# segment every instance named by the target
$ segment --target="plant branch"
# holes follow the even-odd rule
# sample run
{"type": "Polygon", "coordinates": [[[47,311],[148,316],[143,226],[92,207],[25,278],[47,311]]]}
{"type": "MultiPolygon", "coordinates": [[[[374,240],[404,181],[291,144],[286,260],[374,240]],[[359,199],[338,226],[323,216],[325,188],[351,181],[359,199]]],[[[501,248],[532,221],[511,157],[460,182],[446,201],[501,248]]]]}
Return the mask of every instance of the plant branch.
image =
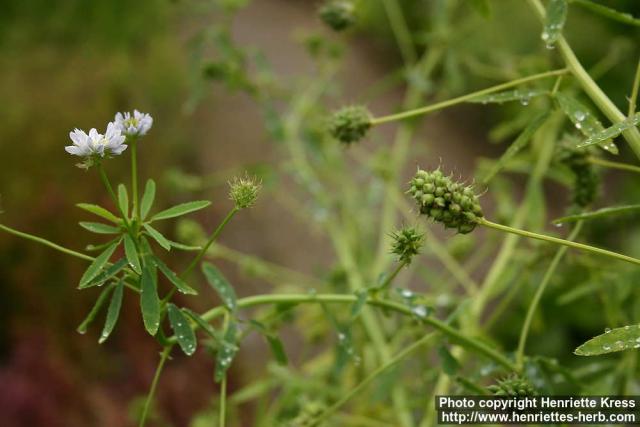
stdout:
{"type": "Polygon", "coordinates": [[[73,250],[62,246],[40,237],[34,235],[19,231],[4,225],[0,223],[0,229],[10,234],[33,241],[40,244],[44,245],[53,249],[72,256],[88,261],[92,261],[96,258],[73,250]]]}
{"type": "Polygon", "coordinates": [[[145,425],[149,410],[154,397],[161,374],[166,361],[168,358],[173,347],[173,344],[172,344],[165,347],[162,353],[153,378],[151,386],[144,405],[142,414],[139,423],[139,427],[144,427],[145,425]]]}

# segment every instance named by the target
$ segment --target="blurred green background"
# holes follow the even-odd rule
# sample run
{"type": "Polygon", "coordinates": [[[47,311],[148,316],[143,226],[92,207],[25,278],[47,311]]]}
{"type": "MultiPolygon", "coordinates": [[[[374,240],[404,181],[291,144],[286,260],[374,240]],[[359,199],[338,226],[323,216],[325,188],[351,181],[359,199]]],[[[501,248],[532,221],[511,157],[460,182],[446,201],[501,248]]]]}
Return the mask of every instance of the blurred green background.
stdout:
{"type": "MultiPolygon", "coordinates": [[[[0,2],[0,210],[0,222],[81,251],[93,236],[76,225],[87,217],[73,205],[81,201],[110,205],[95,173],[74,168],[75,160],[62,150],[73,127],[102,129],[116,112],[135,108],[153,115],[154,127],[140,147],[141,174],[162,180],[158,204],[182,202],[187,195],[172,188],[171,171],[177,167],[194,175],[218,174],[214,184],[196,193],[215,202],[212,209],[197,216],[208,228],[217,223],[230,207],[223,182],[236,172],[259,163],[267,166],[278,161],[258,109],[248,96],[203,83],[193,41],[208,24],[225,18],[212,2],[155,0],[4,0],[0,2]]],[[[155,366],[157,346],[143,331],[134,300],[127,300],[117,332],[105,345],[98,346],[94,328],[85,337],[74,332],[96,296],[74,289],[85,264],[29,242],[3,233],[0,238],[0,405],[3,426],[129,426],[129,411],[135,411],[136,399],[146,392],[155,366]]],[[[488,19],[470,10],[452,47],[452,62],[431,85],[442,85],[442,94],[459,94],[486,82],[482,76],[468,72],[465,57],[492,63],[506,75],[522,61],[540,62],[539,24],[517,0],[501,0],[488,19]]],[[[286,86],[310,69],[310,62],[296,38],[301,32],[328,33],[315,18],[316,1],[256,0],[241,12],[233,28],[238,44],[261,48],[286,86]]],[[[264,201],[224,231],[223,243],[309,273],[331,268],[326,239],[300,225],[286,208],[264,201]]],[[[599,82],[618,105],[624,105],[638,55],[639,30],[612,23],[578,10],[569,21],[570,38],[582,61],[589,66],[608,60],[599,82]]],[[[340,76],[345,91],[337,97],[337,103],[355,98],[401,62],[380,7],[372,0],[359,33],[349,38],[346,65],[340,76]]],[[[502,150],[487,142],[486,133],[505,111],[501,109],[465,107],[438,116],[423,133],[436,140],[429,154],[433,159],[444,158],[457,170],[470,170],[479,155],[494,155],[502,150]]],[[[189,426],[193,414],[206,408],[216,390],[211,378],[212,361],[204,354],[167,368],[158,404],[168,425],[189,426]]],[[[420,39],[421,30],[428,18],[429,0],[403,1],[419,46],[428,48],[430,41],[420,39]]],[[[259,370],[249,356],[243,356],[229,386],[233,388],[259,370]]],[[[616,186],[606,198],[625,199],[639,194],[635,181],[616,186]]],[[[401,92],[394,89],[372,105],[381,112],[392,112],[401,92]]],[[[244,279],[231,265],[222,265],[228,276],[237,278],[243,296],[261,285],[244,279]]],[[[107,167],[115,182],[128,180],[127,161],[110,161],[107,167]]],[[[640,1],[613,2],[620,8],[640,16],[640,1]]],[[[203,309],[212,303],[201,301],[195,304],[203,309]]],[[[287,192],[286,185],[273,190],[287,192]]]]}

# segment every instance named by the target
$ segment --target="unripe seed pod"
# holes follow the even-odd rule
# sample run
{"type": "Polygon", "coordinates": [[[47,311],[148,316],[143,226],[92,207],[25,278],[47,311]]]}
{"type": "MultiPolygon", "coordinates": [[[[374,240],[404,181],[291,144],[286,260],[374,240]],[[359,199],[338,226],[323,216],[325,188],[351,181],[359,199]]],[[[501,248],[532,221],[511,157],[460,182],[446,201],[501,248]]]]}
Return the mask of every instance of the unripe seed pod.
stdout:
{"type": "Polygon", "coordinates": [[[391,250],[392,253],[398,255],[398,260],[405,264],[409,264],[414,256],[418,254],[424,238],[424,234],[412,227],[406,227],[397,231],[390,236],[394,239],[391,250]]]}
{"type": "Polygon", "coordinates": [[[328,129],[332,136],[341,142],[347,144],[358,141],[364,137],[371,126],[371,115],[365,107],[361,106],[346,106],[334,113],[330,119],[328,129]]]}

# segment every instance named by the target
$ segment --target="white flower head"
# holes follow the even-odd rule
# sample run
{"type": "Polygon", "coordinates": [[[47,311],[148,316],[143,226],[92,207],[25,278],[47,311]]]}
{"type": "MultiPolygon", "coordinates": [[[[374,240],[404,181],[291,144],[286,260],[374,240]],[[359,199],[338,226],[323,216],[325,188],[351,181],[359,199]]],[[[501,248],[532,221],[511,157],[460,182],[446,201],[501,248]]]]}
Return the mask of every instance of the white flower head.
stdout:
{"type": "Polygon", "coordinates": [[[86,167],[91,166],[96,158],[104,158],[105,156],[120,155],[127,147],[125,140],[125,136],[121,134],[119,129],[113,122],[109,122],[105,134],[101,134],[93,127],[88,134],[81,130],[76,128],[69,135],[74,145],[66,146],[65,149],[68,153],[85,158],[86,162],[84,164],[86,167]]]}
{"type": "Polygon", "coordinates": [[[152,126],[153,122],[153,118],[147,113],[142,113],[135,109],[132,115],[130,112],[120,113],[119,111],[115,116],[115,123],[122,133],[128,136],[142,136],[146,134],[152,126]]]}

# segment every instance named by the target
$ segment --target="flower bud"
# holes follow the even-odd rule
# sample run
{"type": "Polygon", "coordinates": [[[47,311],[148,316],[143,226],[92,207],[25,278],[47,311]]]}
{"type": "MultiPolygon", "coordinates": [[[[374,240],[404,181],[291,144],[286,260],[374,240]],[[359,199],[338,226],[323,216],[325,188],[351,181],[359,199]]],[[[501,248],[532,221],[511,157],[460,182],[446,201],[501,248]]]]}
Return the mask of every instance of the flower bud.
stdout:
{"type": "Polygon", "coordinates": [[[471,187],[455,181],[449,176],[445,176],[438,168],[437,170],[430,172],[419,170],[411,181],[408,192],[416,200],[421,213],[435,221],[444,224],[445,228],[455,228],[459,233],[464,234],[471,232],[477,224],[478,218],[484,216],[478,198],[471,187]]]}
{"type": "Polygon", "coordinates": [[[364,106],[347,106],[339,110],[333,114],[329,122],[329,131],[333,137],[343,143],[348,144],[358,141],[364,137],[371,126],[371,114],[364,106]]]}
{"type": "Polygon", "coordinates": [[[319,16],[324,23],[336,31],[342,31],[352,26],[355,22],[355,7],[352,1],[346,0],[327,0],[321,7],[319,11],[319,16]]]}
{"type": "Polygon", "coordinates": [[[242,209],[250,207],[254,204],[261,188],[261,183],[254,178],[247,176],[243,178],[235,178],[229,182],[230,189],[229,194],[230,199],[233,201],[238,209],[242,209]]]}
{"type": "Polygon", "coordinates": [[[393,241],[391,251],[394,254],[398,256],[398,261],[409,265],[414,256],[418,254],[423,242],[424,234],[412,227],[406,227],[391,234],[393,241]]]}

